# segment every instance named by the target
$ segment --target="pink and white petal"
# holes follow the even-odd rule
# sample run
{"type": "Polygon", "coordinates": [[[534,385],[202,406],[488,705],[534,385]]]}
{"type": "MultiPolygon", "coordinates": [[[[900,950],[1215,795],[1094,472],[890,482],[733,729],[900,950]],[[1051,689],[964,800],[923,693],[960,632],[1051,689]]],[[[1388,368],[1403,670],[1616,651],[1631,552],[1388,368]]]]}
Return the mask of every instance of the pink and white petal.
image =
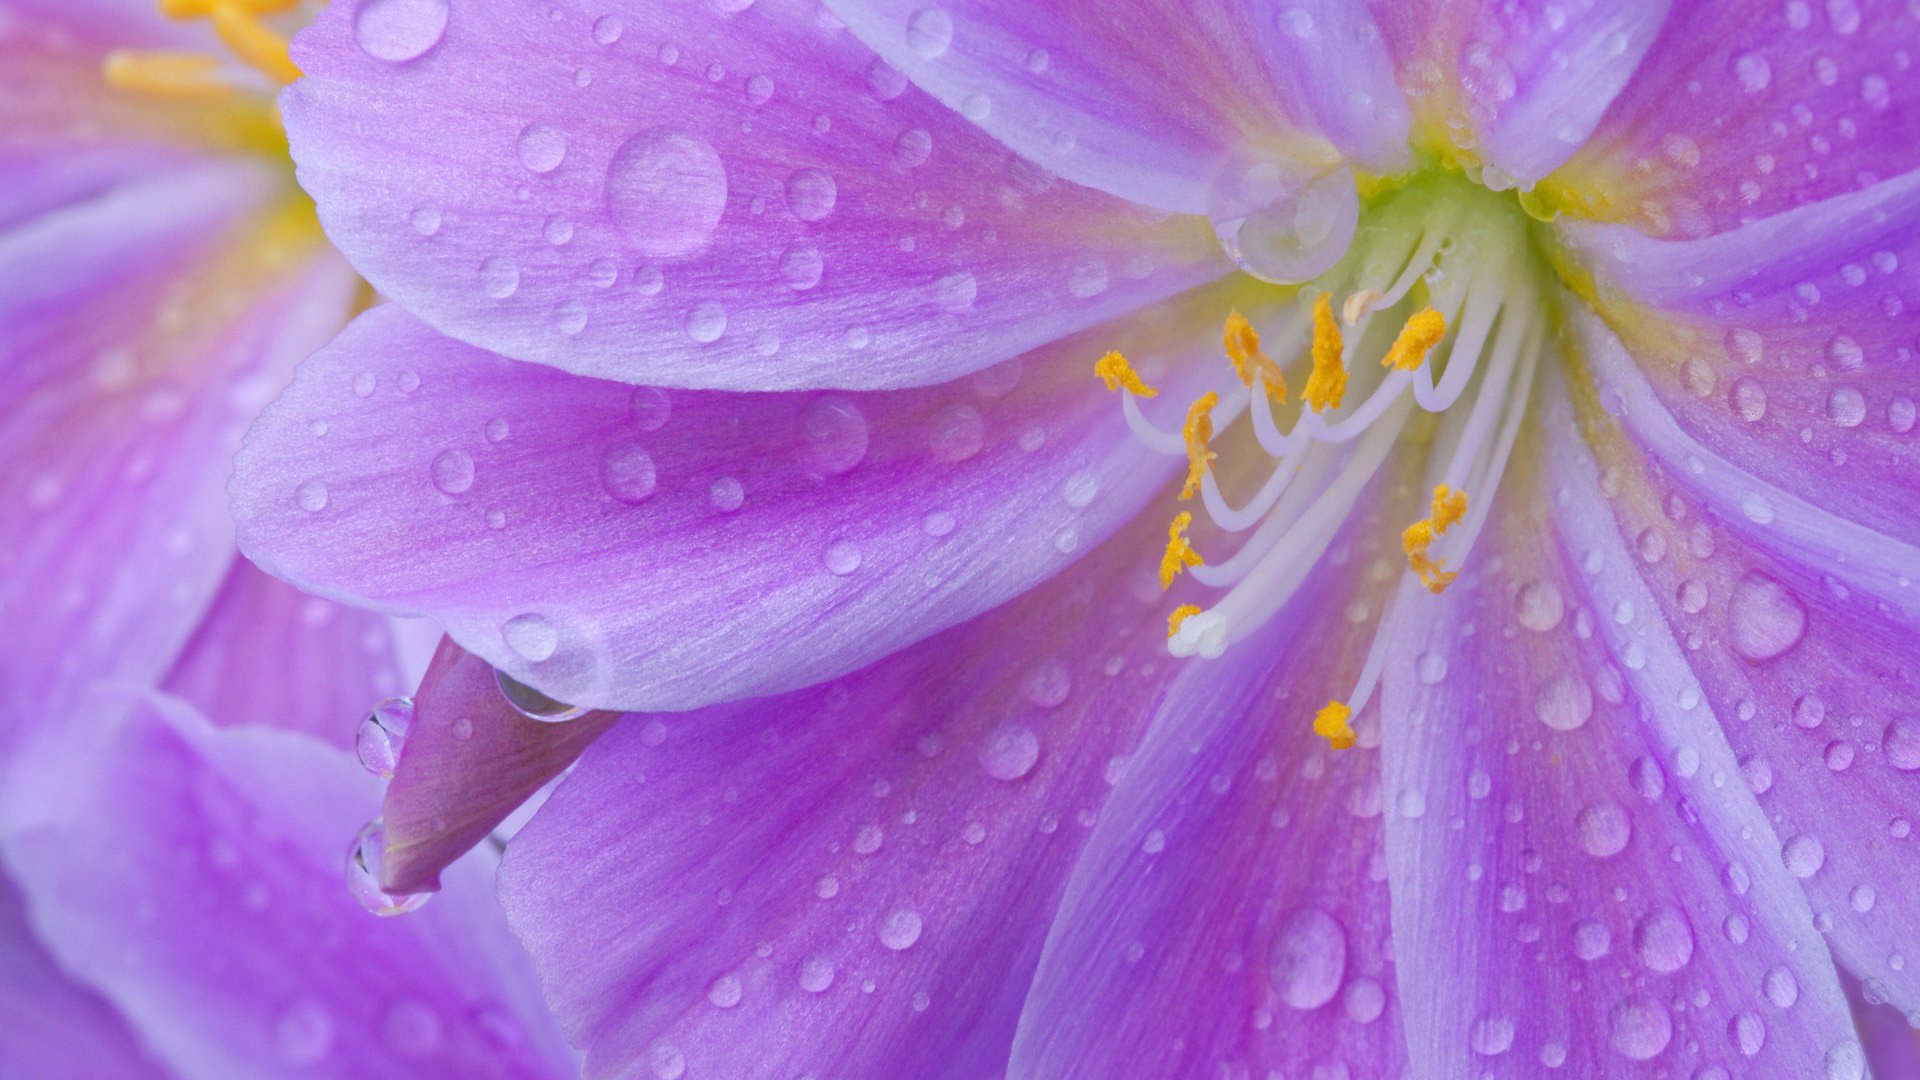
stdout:
{"type": "Polygon", "coordinates": [[[1180,465],[1137,442],[1088,363],[1111,347],[1166,373],[1157,417],[1171,425],[1202,387],[1232,378],[1218,356],[1218,319],[1231,303],[1258,320],[1272,308],[1271,290],[1208,290],[1057,344],[971,378],[928,389],[859,394],[672,392],[599,381],[508,360],[449,339],[393,305],[368,313],[302,367],[292,387],[262,415],[237,460],[233,492],[242,548],[265,569],[311,591],[393,610],[430,613],[461,646],[560,701],[620,711],[679,709],[787,690],[843,674],[991,607],[1055,573],[1135,514],[1180,465]]]}
{"type": "Polygon", "coordinates": [[[1308,0],[1280,13],[1217,0],[1182,5],[1153,0],[1098,3],[1082,0],[1038,6],[1013,0],[965,0],[932,8],[905,0],[828,0],[828,6],[862,40],[921,87],[1024,157],[1069,180],[1176,213],[1210,211],[1219,181],[1260,160],[1330,165],[1342,157],[1372,173],[1395,173],[1408,167],[1407,108],[1370,12],[1353,0],[1308,0]]]}
{"type": "Polygon", "coordinates": [[[444,638],[415,696],[415,710],[396,769],[381,804],[384,844],[381,868],[384,888],[400,894],[437,889],[441,872],[500,826],[520,806],[573,763],[622,714],[593,711],[560,723],[531,719],[509,704],[491,666],[444,638]]]}
{"type": "Polygon", "coordinates": [[[23,898],[12,882],[0,875],[0,1062],[6,1063],[8,1071],[45,1080],[97,1080],[103,1076],[133,1080],[158,1080],[168,1075],[148,1057],[122,1017],[95,991],[73,980],[41,944],[29,920],[23,898]]]}
{"type": "Polygon", "coordinates": [[[329,236],[375,287],[448,335],[500,353],[586,375],[640,384],[749,390],[918,386],[955,378],[1223,275],[1231,269],[1205,219],[1152,213],[1057,179],[1018,159],[894,72],[808,0],[683,5],[630,1],[588,8],[572,3],[537,12],[488,4],[460,9],[430,38],[388,40],[367,4],[336,4],[297,40],[296,57],[308,74],[282,97],[300,182],[316,199],[329,236]],[[379,58],[419,48],[426,53],[401,64],[379,58]]]}
{"type": "Polygon", "coordinates": [[[218,589],[233,559],[231,526],[221,488],[244,427],[296,360],[332,330],[347,308],[355,282],[343,263],[317,249],[318,232],[294,205],[277,206],[278,180],[265,168],[237,162],[159,174],[32,220],[0,235],[0,276],[11,284],[0,297],[0,363],[9,375],[0,409],[0,505],[7,507],[0,543],[11,561],[0,591],[0,621],[14,630],[16,643],[0,652],[0,712],[10,719],[0,742],[10,741],[27,717],[58,717],[93,678],[117,677],[153,685],[167,672],[218,589]]]}
{"type": "Polygon", "coordinates": [[[1469,0],[1368,0],[1382,26],[1421,124],[1420,141],[1449,155],[1467,155],[1503,186],[1529,186],[1562,165],[1588,139],[1610,104],[1629,83],[1646,54],[1664,32],[1673,0],[1628,0],[1570,5],[1532,0],[1496,4],[1469,0]]]}
{"type": "Polygon", "coordinates": [[[1831,0],[1827,4],[1768,0],[1706,0],[1678,4],[1632,81],[1613,103],[1584,148],[1548,180],[1544,197],[1580,215],[1627,223],[1652,235],[1704,236],[1805,204],[1862,189],[1920,166],[1920,83],[1908,71],[1920,44],[1920,11],[1892,0],[1831,0]]]}
{"type": "MultiPolygon", "coordinates": [[[[1652,240],[1625,226],[1587,224],[1565,233],[1598,283],[1600,308],[1645,373],[1622,372],[1623,381],[1648,383],[1657,413],[1670,416],[1683,438],[1787,494],[1907,545],[1920,543],[1920,517],[1914,510],[1920,446],[1913,432],[1920,409],[1920,378],[1913,370],[1920,344],[1912,312],[1920,309],[1920,170],[1851,194],[1795,209],[1708,238],[1685,241],[1652,240]]],[[[1613,366],[1618,349],[1596,347],[1600,362],[1613,366]]],[[[1745,497],[1752,487],[1728,487],[1728,492],[1745,497]]]]}
{"type": "Polygon", "coordinates": [[[509,847],[501,872],[502,898],[574,1043],[587,1051],[587,1076],[625,1076],[645,1069],[736,1078],[818,1076],[981,1077],[1002,1071],[1021,1003],[1069,870],[1099,817],[1109,784],[1178,667],[1164,653],[1167,606],[1151,577],[1165,530],[1146,520],[1066,573],[1000,609],[838,681],[791,694],[672,716],[629,717],[594,745],[509,847]]]}
{"type": "Polygon", "coordinates": [[[348,756],[304,735],[258,727],[215,729],[179,700],[151,692],[104,690],[89,696],[78,723],[35,743],[9,787],[1,845],[46,945],[65,967],[99,990],[131,1021],[153,1053],[181,1075],[232,1076],[283,1075],[291,1071],[371,1077],[566,1076],[569,1061],[487,885],[493,867],[477,855],[431,906],[401,919],[376,919],[354,904],[341,878],[342,854],[377,796],[377,785],[348,756]]]}
{"type": "Polygon", "coordinates": [[[1380,521],[1358,523],[1302,593],[1271,623],[1215,661],[1187,661],[1157,707],[1152,727],[1126,765],[1069,881],[1026,1003],[1007,1075],[1012,1078],[1401,1076],[1408,1065],[1388,921],[1375,709],[1357,717],[1363,747],[1335,753],[1312,730],[1313,715],[1326,701],[1349,696],[1376,621],[1351,622],[1347,612],[1377,610],[1405,564],[1380,521]]]}
{"type": "Polygon", "coordinates": [[[1666,620],[1683,636],[1708,703],[1721,716],[1739,718],[1725,729],[1744,779],[1786,844],[1787,867],[1804,888],[1831,949],[1879,997],[1909,1012],[1920,1009],[1920,977],[1908,969],[1905,953],[1920,928],[1920,906],[1909,837],[1920,786],[1920,727],[1910,715],[1920,651],[1912,642],[1920,613],[1908,582],[1920,551],[1780,491],[1686,438],[1636,383],[1610,370],[1617,361],[1599,340],[1587,348],[1596,370],[1620,388],[1624,429],[1650,451],[1643,504],[1619,509],[1623,529],[1638,533],[1643,575],[1666,620]]]}
{"type": "Polygon", "coordinates": [[[236,559],[207,612],[161,686],[186,701],[217,726],[253,723],[300,731],[344,749],[352,749],[358,721],[375,702],[405,692],[387,619],[305,594],[263,573],[245,559],[236,559]]]}
{"type": "Polygon", "coordinates": [[[1388,860],[1409,1048],[1418,1076],[1541,1076],[1545,1067],[1578,1076],[1692,1075],[1699,1068],[1746,1068],[1767,1075],[1862,1075],[1861,1052],[1836,972],[1791,869],[1795,859],[1739,777],[1738,757],[1721,725],[1734,720],[1709,699],[1638,571],[1641,560],[1621,536],[1616,497],[1622,445],[1601,418],[1578,416],[1557,367],[1544,375],[1535,414],[1467,575],[1441,596],[1408,608],[1383,678],[1388,860]],[[1606,450],[1604,470],[1572,435],[1584,419],[1606,450]]]}

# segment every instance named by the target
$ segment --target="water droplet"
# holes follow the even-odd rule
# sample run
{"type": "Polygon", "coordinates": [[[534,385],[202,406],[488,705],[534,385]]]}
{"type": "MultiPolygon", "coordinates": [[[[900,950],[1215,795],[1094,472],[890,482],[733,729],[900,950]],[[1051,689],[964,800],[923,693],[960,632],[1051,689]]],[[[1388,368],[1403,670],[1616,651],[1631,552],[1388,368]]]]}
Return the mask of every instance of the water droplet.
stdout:
{"type": "Polygon", "coordinates": [[[1831,1047],[1823,1058],[1823,1065],[1827,1080],[1863,1080],[1866,1075],[1866,1058],[1861,1044],[1847,1038],[1831,1047]]]}
{"type": "Polygon", "coordinates": [[[1386,1002],[1386,992],[1379,982],[1367,977],[1358,977],[1349,984],[1343,999],[1344,1008],[1349,1019],[1360,1024],[1371,1024],[1383,1013],[1386,1002]]]}
{"type": "Polygon", "coordinates": [[[383,853],[384,835],[381,819],[375,819],[360,831],[349,850],[346,863],[346,874],[349,890],[362,907],[376,915],[393,916],[416,910],[431,898],[431,893],[390,893],[381,888],[380,881],[383,853]]]}
{"type": "Polygon", "coordinates": [[[834,209],[837,199],[837,187],[831,176],[817,168],[804,168],[792,173],[786,184],[786,195],[789,208],[796,217],[805,222],[817,222],[826,218],[834,209]]]}
{"type": "Polygon", "coordinates": [[[1806,879],[1818,872],[1824,864],[1824,848],[1818,838],[1804,834],[1789,839],[1782,847],[1782,862],[1794,878],[1806,879]]]}
{"type": "Polygon", "coordinates": [[[914,168],[926,162],[930,156],[932,145],[931,135],[925,129],[913,128],[902,132],[896,139],[894,145],[894,161],[902,168],[914,168]]]}
{"type": "Polygon", "coordinates": [[[369,56],[391,63],[405,62],[425,54],[442,39],[448,20],[447,0],[366,0],[355,9],[353,29],[356,42],[369,56]]]}
{"type": "Polygon", "coordinates": [[[716,301],[704,301],[690,309],[685,319],[684,328],[688,338],[699,344],[711,344],[724,334],[728,321],[724,307],[716,301]]]}
{"type": "Polygon", "coordinates": [[[329,496],[326,486],[318,480],[309,480],[299,484],[295,491],[295,501],[300,508],[311,513],[317,513],[327,507],[329,496]]]}
{"type": "Polygon", "coordinates": [[[1750,573],[1736,584],[1728,604],[1729,640],[1735,652],[1751,662],[1761,662],[1781,656],[1800,642],[1806,630],[1807,612],[1800,600],[1780,583],[1757,573],[1750,573]]]}
{"type": "Polygon", "coordinates": [[[1573,925],[1572,934],[1575,953],[1581,960],[1590,962],[1605,957],[1610,952],[1611,942],[1611,932],[1605,924],[1596,920],[1583,920],[1573,925]]]}
{"type": "Polygon", "coordinates": [[[851,399],[836,395],[824,395],[810,403],[801,419],[805,443],[803,456],[809,468],[822,475],[840,475],[852,469],[866,456],[869,443],[867,419],[851,399]]]}
{"type": "Polygon", "coordinates": [[[363,767],[371,774],[383,779],[391,779],[414,715],[414,703],[410,697],[395,697],[380,702],[361,720],[356,733],[356,754],[363,767]]]}
{"type": "Polygon", "coordinates": [[[1649,1060],[1663,1051],[1672,1038],[1672,1018],[1666,1007],[1654,998],[1633,995],[1616,1004],[1609,1014],[1610,1035],[1614,1047],[1629,1059],[1640,1061],[1649,1060]]]}
{"type": "Polygon", "coordinates": [[[1771,65],[1767,58],[1755,52],[1745,52],[1735,56],[1733,60],[1734,72],[1744,90],[1750,93],[1758,93],[1766,89],[1770,83],[1772,72],[1771,65]]]}
{"type": "Polygon", "coordinates": [[[732,477],[722,477],[712,482],[709,488],[709,503],[717,510],[724,513],[730,513],[740,508],[744,501],[744,490],[740,481],[732,477]]]}
{"type": "Polygon", "coordinates": [[[715,980],[708,990],[708,1000],[718,1008],[731,1008],[739,1003],[743,995],[743,983],[737,975],[730,973],[721,976],[715,980]]]}
{"type": "Polygon", "coordinates": [[[1515,1028],[1511,1019],[1491,1014],[1478,1017],[1470,1030],[1469,1041],[1471,1049],[1482,1056],[1497,1056],[1509,1050],[1514,1038],[1515,1028]]]}
{"type": "Polygon", "coordinates": [[[1797,979],[1789,968],[1782,966],[1769,970],[1762,980],[1763,993],[1774,1006],[1783,1009],[1791,1008],[1797,1001],[1799,990],[1797,979]]]}
{"type": "Polygon", "coordinates": [[[802,989],[812,993],[825,992],[832,984],[836,974],[834,965],[829,961],[817,957],[807,959],[801,966],[799,979],[802,989]]]}
{"type": "Polygon", "coordinates": [[[496,669],[495,674],[497,686],[503,697],[514,710],[527,718],[541,722],[558,723],[575,719],[586,714],[588,710],[562,702],[496,669]]]}
{"type": "Polygon", "coordinates": [[[1592,689],[1583,677],[1575,673],[1567,673],[1543,685],[1536,695],[1534,704],[1537,717],[1550,728],[1561,731],[1573,731],[1584,725],[1591,716],[1593,708],[1592,689]]]}
{"type": "Polygon", "coordinates": [[[1882,741],[1883,749],[1889,763],[1902,771],[1920,770],[1920,721],[1903,716],[1892,721],[1885,728],[1882,741]]]}
{"type": "Polygon", "coordinates": [[[536,613],[524,613],[508,619],[502,626],[503,639],[514,652],[529,661],[537,663],[552,657],[558,646],[558,633],[548,620],[536,613]]]}
{"type": "Polygon", "coordinates": [[[1305,1010],[1318,1008],[1331,1000],[1340,987],[1346,971],[1346,944],[1342,927],[1330,914],[1317,908],[1303,906],[1287,914],[1278,925],[1268,959],[1268,977],[1281,999],[1293,1008],[1305,1010]]]}
{"type": "Polygon", "coordinates": [[[978,410],[969,405],[957,404],[944,407],[933,418],[929,435],[930,446],[936,458],[948,462],[965,461],[977,455],[985,443],[985,423],[978,410]]]}
{"type": "Polygon", "coordinates": [[[914,14],[908,21],[906,29],[907,44],[915,53],[927,59],[936,59],[946,53],[951,46],[954,28],[950,15],[938,7],[924,9],[914,14]]]}
{"type": "Polygon", "coordinates": [[[1866,413],[1866,405],[1864,397],[1860,391],[1851,387],[1839,387],[1832,390],[1828,397],[1826,410],[1829,420],[1838,426],[1849,428],[1857,426],[1864,420],[1866,413]]]}
{"type": "Polygon", "coordinates": [[[564,135],[553,127],[540,123],[533,123],[524,128],[518,140],[518,151],[521,162],[530,171],[541,174],[553,171],[563,162],[566,152],[566,140],[564,135]]]}
{"type": "Polygon", "coordinates": [[[334,1019],[318,1001],[303,999],[294,1003],[276,1016],[273,1033],[275,1049],[284,1063],[293,1067],[311,1066],[326,1057],[333,1047],[335,1032],[334,1019]]]}
{"type": "Polygon", "coordinates": [[[728,183],[725,168],[711,144],[699,136],[665,127],[654,127],[631,137],[615,151],[607,170],[605,186],[608,211],[634,250],[649,257],[668,258],[689,254],[703,247],[716,229],[726,206],[728,183]]]}
{"type": "Polygon", "coordinates": [[[796,291],[805,291],[813,288],[820,282],[824,268],[824,258],[819,249],[809,242],[800,241],[788,247],[781,257],[779,269],[782,278],[789,287],[796,291]]]}
{"type": "Polygon", "coordinates": [[[656,387],[637,387],[633,392],[630,403],[636,423],[640,430],[649,432],[658,430],[666,424],[671,414],[671,400],[666,390],[656,387]]]}
{"type": "Polygon", "coordinates": [[[1215,231],[1225,253],[1250,274],[1277,284],[1300,283],[1320,275],[1337,263],[1351,245],[1359,221],[1359,201],[1353,173],[1340,166],[1250,212],[1241,211],[1238,216],[1214,216],[1215,231]]]}
{"type": "Polygon", "coordinates": [[[1617,854],[1626,847],[1632,832],[1630,813],[1617,802],[1606,800],[1586,807],[1577,815],[1576,826],[1583,848],[1592,856],[1603,858],[1617,854]]]}
{"type": "Polygon", "coordinates": [[[649,1050],[648,1057],[650,1068],[656,1080],[679,1080],[685,1075],[687,1067],[684,1053],[676,1047],[665,1043],[656,1043],[649,1050]]]}
{"type": "Polygon", "coordinates": [[[504,257],[492,257],[483,262],[478,270],[482,288],[486,295],[495,299],[505,299],[516,293],[520,279],[520,273],[516,263],[511,259],[504,257]]]}
{"type": "Polygon", "coordinates": [[[1063,488],[1063,498],[1069,506],[1078,509],[1088,506],[1097,497],[1099,486],[1097,478],[1089,471],[1081,470],[1069,477],[1063,488]]]}
{"type": "Polygon", "coordinates": [[[1694,950],[1694,939],[1690,925],[1685,915],[1671,906],[1663,906],[1644,916],[1634,927],[1634,946],[1643,964],[1653,971],[1667,973],[1679,970],[1687,964],[1694,950]]]}
{"type": "Polygon", "coordinates": [[[1023,724],[1008,722],[1000,725],[984,739],[977,755],[985,772],[993,778],[1005,781],[1017,780],[1026,775],[1034,768],[1040,756],[1041,747],[1038,737],[1032,729],[1023,724]]]}
{"type": "Polygon", "coordinates": [[[609,447],[603,456],[601,470],[601,485],[613,498],[625,504],[636,505],[646,501],[655,491],[657,480],[655,465],[650,455],[638,444],[627,442],[609,447]]]}
{"type": "Polygon", "coordinates": [[[1538,632],[1548,632],[1557,627],[1564,617],[1565,607],[1563,596],[1555,584],[1549,581],[1542,580],[1530,583],[1522,587],[1517,594],[1515,605],[1517,619],[1525,628],[1538,632]]]}
{"type": "Polygon", "coordinates": [[[849,541],[841,540],[829,545],[824,554],[824,562],[831,573],[840,576],[846,576],[856,571],[862,563],[862,553],[857,545],[849,541]]]}
{"type": "Polygon", "coordinates": [[[935,302],[944,310],[955,313],[969,309],[975,302],[978,290],[976,280],[970,272],[961,271],[944,275],[934,284],[935,302]]]}
{"type": "Polygon", "coordinates": [[[442,216],[437,207],[426,205],[414,209],[409,215],[409,222],[420,236],[433,236],[440,230],[442,223],[442,216]]]}
{"type": "Polygon", "coordinates": [[[467,491],[473,486],[475,475],[475,465],[471,456],[459,449],[449,449],[441,452],[432,461],[430,471],[434,486],[444,493],[456,496],[467,491]]]}
{"type": "Polygon", "coordinates": [[[886,948],[896,951],[903,951],[913,946],[920,938],[923,925],[921,916],[917,912],[907,909],[898,909],[889,914],[879,930],[880,941],[886,948]]]}
{"type": "Polygon", "coordinates": [[[609,46],[615,44],[620,38],[623,32],[623,24],[619,17],[610,14],[601,16],[593,25],[592,33],[595,41],[600,44],[609,46]]]}

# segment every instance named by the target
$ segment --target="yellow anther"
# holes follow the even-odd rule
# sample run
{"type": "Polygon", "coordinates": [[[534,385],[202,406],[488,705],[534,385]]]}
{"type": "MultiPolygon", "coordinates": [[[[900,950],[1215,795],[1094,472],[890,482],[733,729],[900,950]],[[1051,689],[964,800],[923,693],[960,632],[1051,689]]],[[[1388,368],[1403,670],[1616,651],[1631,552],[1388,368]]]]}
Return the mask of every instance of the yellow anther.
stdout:
{"type": "Polygon", "coordinates": [[[233,7],[254,15],[274,13],[289,10],[299,5],[300,0],[159,0],[158,7],[163,16],[176,20],[186,20],[209,17],[222,7],[233,7]]]}
{"type": "Polygon", "coordinates": [[[291,60],[287,40],[260,21],[250,5],[234,2],[215,3],[210,18],[218,35],[239,58],[281,84],[291,83],[303,75],[291,60]]]}
{"type": "Polygon", "coordinates": [[[1199,614],[1202,610],[1198,605],[1186,604],[1178,607],[1170,614],[1168,625],[1168,639],[1173,638],[1187,618],[1199,614]]]}
{"type": "Polygon", "coordinates": [[[233,88],[219,76],[219,63],[214,57],[199,53],[163,50],[114,50],[103,61],[103,76],[108,85],[124,90],[167,97],[210,98],[227,96],[233,88]]]}
{"type": "Polygon", "coordinates": [[[1262,380],[1265,392],[1271,401],[1277,404],[1284,404],[1286,396],[1285,380],[1278,366],[1261,350],[1258,334],[1247,320],[1235,310],[1231,310],[1226,320],[1223,333],[1223,344],[1241,382],[1250,388],[1257,374],[1262,380]]]}
{"type": "Polygon", "coordinates": [[[1347,750],[1356,744],[1357,736],[1350,723],[1351,709],[1339,700],[1332,700],[1318,711],[1313,722],[1314,733],[1327,740],[1332,750],[1347,750]]]}
{"type": "Polygon", "coordinates": [[[1380,305],[1385,299],[1384,293],[1374,289],[1365,289],[1354,292],[1348,296],[1342,307],[1342,317],[1347,326],[1356,325],[1365,314],[1380,305]]]}
{"type": "Polygon", "coordinates": [[[1130,365],[1124,356],[1118,351],[1109,351],[1095,363],[1094,372],[1105,384],[1109,391],[1127,390],[1140,397],[1151,398],[1158,396],[1157,389],[1147,384],[1130,365]]]}
{"type": "Polygon", "coordinates": [[[1445,317],[1429,306],[1411,316],[1401,330],[1382,363],[1385,367],[1411,371],[1417,369],[1425,359],[1428,352],[1446,335],[1445,317]]]}
{"type": "Polygon", "coordinates": [[[1348,378],[1342,360],[1343,341],[1339,326],[1334,317],[1329,293],[1321,293],[1314,306],[1314,327],[1311,348],[1312,369],[1301,398],[1316,412],[1340,408],[1348,378]]]}
{"type": "Polygon", "coordinates": [[[1163,590],[1170,587],[1175,577],[1184,569],[1203,565],[1202,558],[1191,546],[1185,534],[1192,521],[1192,513],[1183,511],[1174,518],[1169,529],[1169,540],[1160,565],[1159,576],[1163,590]]]}
{"type": "Polygon", "coordinates": [[[1208,392],[1192,404],[1183,427],[1189,465],[1188,474],[1179,499],[1190,499],[1197,490],[1216,456],[1208,447],[1214,432],[1209,412],[1217,405],[1218,397],[1215,392],[1208,392]]]}
{"type": "Polygon", "coordinates": [[[1432,559],[1427,551],[1437,538],[1462,519],[1467,507],[1467,494],[1443,484],[1436,487],[1432,496],[1431,517],[1414,522],[1403,531],[1402,544],[1411,569],[1432,593],[1440,593],[1458,577],[1458,571],[1445,571],[1443,563],[1432,559]]]}

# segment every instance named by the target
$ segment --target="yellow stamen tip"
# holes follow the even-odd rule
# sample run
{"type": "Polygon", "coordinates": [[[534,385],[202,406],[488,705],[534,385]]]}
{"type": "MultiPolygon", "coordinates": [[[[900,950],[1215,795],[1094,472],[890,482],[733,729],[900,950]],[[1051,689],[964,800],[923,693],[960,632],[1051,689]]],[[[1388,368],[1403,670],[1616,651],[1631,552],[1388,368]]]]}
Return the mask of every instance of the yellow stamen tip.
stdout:
{"type": "Polygon", "coordinates": [[[1402,544],[1410,569],[1432,593],[1439,594],[1457,578],[1459,572],[1445,570],[1442,562],[1432,559],[1427,552],[1437,538],[1464,518],[1468,500],[1467,493],[1442,484],[1434,489],[1431,505],[1431,517],[1413,523],[1403,531],[1402,544]]]}
{"type": "Polygon", "coordinates": [[[1347,750],[1356,744],[1357,736],[1350,723],[1351,709],[1339,700],[1332,700],[1318,711],[1313,722],[1314,732],[1327,740],[1331,750],[1347,750]]]}
{"type": "Polygon", "coordinates": [[[1266,395],[1276,404],[1284,404],[1286,396],[1285,380],[1278,366],[1261,350],[1259,336],[1250,323],[1236,310],[1230,310],[1223,330],[1223,346],[1242,384],[1251,388],[1257,374],[1261,378],[1266,395]]]}
{"type": "Polygon", "coordinates": [[[210,18],[218,35],[238,57],[264,74],[283,84],[292,83],[304,74],[291,60],[287,40],[258,19],[252,5],[227,1],[214,4],[210,18]]]}
{"type": "Polygon", "coordinates": [[[159,96],[206,98],[226,96],[232,92],[232,87],[220,78],[218,61],[214,57],[192,52],[164,50],[115,50],[104,57],[102,75],[107,84],[117,89],[159,96]]]}
{"type": "Polygon", "coordinates": [[[1343,342],[1341,332],[1332,312],[1330,294],[1323,293],[1317,298],[1314,310],[1314,328],[1311,348],[1312,370],[1301,398],[1315,411],[1339,408],[1344,397],[1347,375],[1342,360],[1343,342]]]}
{"type": "Polygon", "coordinates": [[[1202,610],[1198,605],[1186,604],[1178,607],[1170,614],[1168,624],[1168,639],[1173,638],[1187,618],[1199,614],[1202,610]]]}
{"type": "Polygon", "coordinates": [[[1467,507],[1467,493],[1442,484],[1436,487],[1433,494],[1431,519],[1437,532],[1442,533],[1462,519],[1467,507]]]}
{"type": "Polygon", "coordinates": [[[1411,371],[1417,369],[1424,361],[1428,353],[1446,334],[1445,318],[1429,306],[1411,316],[1401,330],[1382,363],[1385,367],[1411,371]]]}
{"type": "Polygon", "coordinates": [[[1342,317],[1347,326],[1355,326],[1365,314],[1380,305],[1386,299],[1383,293],[1375,289],[1365,289],[1354,292],[1348,296],[1342,307],[1342,317]]]}
{"type": "Polygon", "coordinates": [[[1185,534],[1192,521],[1192,513],[1183,511],[1174,518],[1169,529],[1169,540],[1160,565],[1159,576],[1163,590],[1170,587],[1175,577],[1186,568],[1203,566],[1202,558],[1191,546],[1185,534]]]}
{"type": "Polygon", "coordinates": [[[1158,390],[1145,382],[1131,366],[1123,354],[1117,351],[1108,351],[1094,364],[1094,373],[1105,383],[1107,390],[1116,391],[1124,389],[1140,397],[1152,398],[1157,396],[1158,390]]]}
{"type": "Polygon", "coordinates": [[[1188,412],[1183,431],[1187,451],[1189,468],[1187,477],[1179,499],[1190,499],[1197,490],[1216,456],[1209,448],[1213,430],[1210,414],[1218,402],[1218,394],[1209,391],[1193,403],[1188,412]]]}

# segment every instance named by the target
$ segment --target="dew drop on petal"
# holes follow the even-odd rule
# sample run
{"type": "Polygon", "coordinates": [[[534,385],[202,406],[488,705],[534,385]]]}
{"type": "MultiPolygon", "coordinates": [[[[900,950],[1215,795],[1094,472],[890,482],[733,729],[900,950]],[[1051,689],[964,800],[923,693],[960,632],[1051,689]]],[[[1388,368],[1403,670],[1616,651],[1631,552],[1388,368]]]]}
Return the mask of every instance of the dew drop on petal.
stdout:
{"type": "Polygon", "coordinates": [[[443,37],[448,21],[447,0],[367,0],[356,7],[353,19],[354,39],[364,52],[376,59],[391,63],[399,63],[415,59],[432,49],[443,37]]]}
{"type": "Polygon", "coordinates": [[[996,727],[981,743],[978,754],[982,768],[992,778],[1005,781],[1017,780],[1031,772],[1040,757],[1041,747],[1037,734],[1028,726],[1015,722],[1007,722],[996,727]]]}
{"type": "Polygon", "coordinates": [[[702,248],[713,234],[725,210],[728,191],[727,172],[712,145],[700,136],[667,127],[654,127],[628,138],[614,153],[607,170],[605,185],[608,212],[635,252],[657,258],[681,257],[702,248]]]}
{"type": "Polygon", "coordinates": [[[1268,958],[1268,977],[1283,1001],[1293,1008],[1305,1010],[1318,1008],[1332,999],[1341,986],[1346,971],[1346,942],[1343,929],[1333,916],[1318,908],[1305,907],[1289,912],[1278,925],[1268,958]]]}
{"type": "Polygon", "coordinates": [[[1631,1060],[1644,1061],[1655,1057],[1666,1048],[1672,1038],[1672,1018],[1665,1005],[1650,997],[1636,995],[1627,998],[1615,1005],[1609,1014],[1609,1030],[1612,1043],[1616,1050],[1631,1060]]]}

